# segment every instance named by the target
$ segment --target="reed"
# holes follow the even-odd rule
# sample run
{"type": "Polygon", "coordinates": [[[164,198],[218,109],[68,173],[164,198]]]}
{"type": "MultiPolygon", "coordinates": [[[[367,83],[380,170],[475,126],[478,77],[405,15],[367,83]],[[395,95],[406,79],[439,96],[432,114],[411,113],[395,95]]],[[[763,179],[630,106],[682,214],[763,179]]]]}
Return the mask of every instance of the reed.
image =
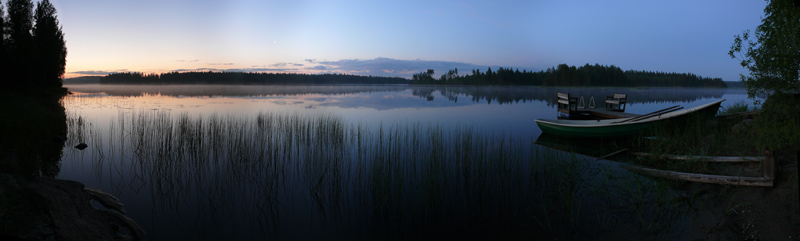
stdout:
{"type": "Polygon", "coordinates": [[[757,109],[756,106],[751,107],[743,100],[723,108],[719,110],[718,115],[722,115],[729,114],[738,113],[742,112],[753,111],[757,109]]]}
{"type": "MultiPolygon", "coordinates": [[[[653,224],[664,225],[663,214],[678,209],[664,201],[669,190],[645,180],[621,183],[630,177],[601,167],[579,156],[536,146],[531,139],[464,126],[450,127],[417,123],[383,125],[372,127],[359,123],[348,123],[338,116],[321,114],[308,116],[295,113],[260,113],[249,116],[213,115],[203,116],[147,110],[122,110],[104,135],[92,135],[93,141],[113,144],[95,147],[104,150],[91,158],[96,162],[113,161],[117,171],[98,175],[118,175],[121,183],[146,186],[153,198],[153,205],[163,212],[212,222],[201,222],[200,228],[218,228],[226,223],[252,225],[247,229],[267,237],[293,237],[285,229],[285,223],[308,223],[326,231],[364,227],[362,231],[342,233],[358,239],[427,239],[439,237],[577,238],[590,237],[618,224],[630,221],[628,215],[639,215],[642,228],[651,233],[653,224]],[[639,208],[628,210],[628,204],[639,208]]],[[[70,132],[77,140],[87,135],[81,117],[70,116],[70,132]]]]}

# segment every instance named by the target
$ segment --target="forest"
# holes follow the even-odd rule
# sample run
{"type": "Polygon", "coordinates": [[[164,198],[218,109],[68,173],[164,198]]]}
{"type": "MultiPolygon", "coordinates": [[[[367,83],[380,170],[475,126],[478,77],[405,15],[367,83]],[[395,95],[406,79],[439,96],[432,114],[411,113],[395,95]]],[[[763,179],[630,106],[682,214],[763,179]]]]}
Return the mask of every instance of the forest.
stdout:
{"type": "Polygon", "coordinates": [[[593,65],[588,64],[578,67],[562,64],[538,72],[500,67],[495,72],[489,67],[485,73],[475,69],[465,75],[460,75],[457,69],[451,70],[437,78],[433,77],[435,72],[431,69],[413,75],[412,79],[408,84],[429,85],[516,85],[539,86],[598,86],[621,87],[718,87],[725,88],[726,84],[719,78],[708,78],[689,73],[673,73],[629,70],[624,71],[614,65],[606,66],[597,64],[593,65]]]}
{"type": "Polygon", "coordinates": [[[340,74],[317,74],[271,73],[235,72],[210,72],[171,72],[159,74],[146,74],[135,72],[114,73],[100,78],[100,84],[243,84],[248,85],[291,84],[408,84],[408,79],[396,77],[362,76],[358,75],[340,74]]]}
{"type": "Polygon", "coordinates": [[[57,18],[56,9],[49,0],[44,0],[34,5],[31,0],[10,0],[6,2],[6,8],[0,7],[0,83],[5,87],[2,91],[22,92],[45,89],[57,89],[62,87],[62,78],[65,71],[67,50],[61,26],[57,18]]]}

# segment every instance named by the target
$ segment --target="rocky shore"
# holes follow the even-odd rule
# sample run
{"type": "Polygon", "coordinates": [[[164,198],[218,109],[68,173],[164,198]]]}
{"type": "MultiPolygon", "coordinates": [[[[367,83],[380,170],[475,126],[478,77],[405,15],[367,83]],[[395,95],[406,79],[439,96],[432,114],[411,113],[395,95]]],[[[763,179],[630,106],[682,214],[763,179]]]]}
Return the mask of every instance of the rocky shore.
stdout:
{"type": "Polygon", "coordinates": [[[146,238],[145,233],[136,223],[125,215],[124,206],[114,197],[100,191],[85,188],[84,184],[78,182],[44,177],[27,178],[17,174],[0,174],[0,239],[7,240],[142,240],[146,238]]]}

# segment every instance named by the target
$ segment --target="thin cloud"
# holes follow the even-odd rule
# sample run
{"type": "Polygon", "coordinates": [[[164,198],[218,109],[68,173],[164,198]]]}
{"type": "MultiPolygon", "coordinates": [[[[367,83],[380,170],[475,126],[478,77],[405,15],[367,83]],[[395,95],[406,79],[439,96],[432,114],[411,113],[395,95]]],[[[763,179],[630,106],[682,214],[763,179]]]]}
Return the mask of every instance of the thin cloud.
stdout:
{"type": "Polygon", "coordinates": [[[79,71],[69,72],[69,74],[86,75],[105,75],[122,72],[128,72],[128,70],[126,69],[121,69],[119,70],[93,70],[79,71]]]}
{"type": "Polygon", "coordinates": [[[208,63],[208,65],[234,65],[234,63],[208,63]]]}
{"type": "Polygon", "coordinates": [[[305,65],[301,64],[295,63],[290,63],[280,62],[282,63],[278,63],[270,65],[272,67],[284,67],[288,66],[301,67],[305,65]]]}
{"type": "Polygon", "coordinates": [[[231,68],[227,69],[215,68],[197,68],[195,69],[176,69],[171,71],[176,72],[205,72],[209,71],[214,72],[288,72],[300,70],[296,68],[231,68]]]}
{"type": "Polygon", "coordinates": [[[458,68],[464,71],[460,74],[466,74],[473,69],[485,69],[489,66],[484,66],[459,62],[444,61],[414,60],[403,60],[388,58],[377,58],[369,60],[351,59],[344,59],[336,61],[317,61],[318,66],[306,68],[306,69],[323,70],[330,70],[354,74],[380,76],[396,76],[409,78],[414,74],[430,69],[434,69],[437,74],[441,73],[445,73],[449,70],[458,68]],[[325,67],[323,69],[319,66],[325,67]]]}
{"type": "Polygon", "coordinates": [[[327,67],[323,65],[317,65],[319,66],[308,67],[304,69],[311,70],[327,70],[327,67]]]}
{"type": "Polygon", "coordinates": [[[198,62],[199,60],[200,59],[196,59],[192,60],[175,60],[178,62],[198,62]]]}

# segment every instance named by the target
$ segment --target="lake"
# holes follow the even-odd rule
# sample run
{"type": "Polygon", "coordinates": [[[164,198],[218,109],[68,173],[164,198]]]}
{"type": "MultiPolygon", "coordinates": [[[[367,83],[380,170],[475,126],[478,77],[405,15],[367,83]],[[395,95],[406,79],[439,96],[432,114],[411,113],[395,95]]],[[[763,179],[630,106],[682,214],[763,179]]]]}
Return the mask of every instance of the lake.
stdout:
{"type": "Polygon", "coordinates": [[[659,183],[620,170],[615,164],[540,146],[534,143],[542,133],[532,120],[556,117],[556,92],[568,92],[589,102],[593,97],[600,107],[604,98],[614,93],[628,94],[627,113],[646,113],[675,105],[689,108],[723,98],[722,108],[741,101],[752,105],[744,89],[706,89],[672,88],[636,89],[506,87],[443,87],[395,85],[270,86],[183,85],[65,85],[73,93],[62,100],[67,118],[68,136],[56,178],[78,181],[118,197],[131,217],[147,232],[149,240],[356,239],[433,239],[453,237],[518,238],[573,238],[606,237],[620,231],[636,234],[663,233],[665,237],[680,238],[680,230],[688,225],[684,214],[687,207],[662,201],[675,193],[659,183]],[[72,147],[83,142],[90,146],[82,151],[72,147]]]}

